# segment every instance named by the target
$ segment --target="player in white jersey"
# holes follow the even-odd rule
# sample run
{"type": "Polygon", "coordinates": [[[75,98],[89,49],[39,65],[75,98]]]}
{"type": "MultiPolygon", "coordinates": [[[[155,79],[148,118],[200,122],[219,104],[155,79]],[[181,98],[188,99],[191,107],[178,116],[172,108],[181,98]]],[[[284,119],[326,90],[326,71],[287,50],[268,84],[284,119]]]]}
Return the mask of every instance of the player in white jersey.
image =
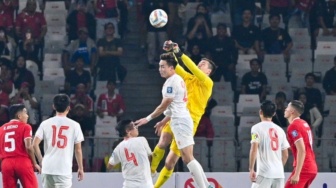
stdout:
{"type": "Polygon", "coordinates": [[[123,188],[153,188],[153,186],[150,169],[149,157],[151,157],[152,152],[148,144],[147,140],[143,137],[137,137],[139,133],[137,127],[131,120],[123,120],[118,123],[116,128],[120,136],[125,138],[121,143],[120,142],[114,150],[109,160],[107,168],[111,169],[117,164],[121,163],[122,169],[123,178],[124,178],[123,188]]]}
{"type": "Polygon", "coordinates": [[[197,185],[201,188],[207,188],[211,187],[204,173],[203,169],[197,160],[193,157],[193,147],[194,143],[193,134],[193,122],[191,118],[190,114],[186,106],[187,100],[187,91],[183,79],[175,73],[175,69],[177,62],[173,53],[165,53],[160,56],[159,71],[162,78],[166,78],[162,91],[163,98],[161,104],[149,115],[145,118],[139,119],[136,123],[137,127],[147,123],[152,119],[157,117],[163,113],[171,118],[171,128],[179,150],[181,151],[182,160],[186,164],[194,179],[197,185]]]}
{"type": "Polygon", "coordinates": [[[288,150],[287,150],[290,146],[286,138],[286,135],[282,128],[272,122],[272,117],[274,116],[276,109],[276,105],[272,102],[267,100],[262,103],[260,109],[259,114],[261,122],[253,126],[251,130],[251,145],[249,163],[250,178],[253,183],[251,188],[284,188],[284,166],[288,158],[288,150]],[[254,168],[257,159],[257,170],[255,173],[254,168]]]}
{"type": "Polygon", "coordinates": [[[35,153],[40,164],[42,164],[42,182],[44,188],[55,188],[53,187],[71,188],[72,184],[72,166],[74,149],[75,147],[75,155],[78,166],[78,180],[81,181],[84,176],[82,156],[81,142],[85,140],[79,124],[71,119],[67,118],[67,115],[70,109],[70,100],[68,96],[64,94],[57,94],[53,100],[53,107],[56,111],[56,115],[53,117],[46,120],[41,123],[35,135],[34,141],[33,141],[35,153]],[[44,140],[44,156],[41,155],[39,145],[42,140],[44,140]]]}

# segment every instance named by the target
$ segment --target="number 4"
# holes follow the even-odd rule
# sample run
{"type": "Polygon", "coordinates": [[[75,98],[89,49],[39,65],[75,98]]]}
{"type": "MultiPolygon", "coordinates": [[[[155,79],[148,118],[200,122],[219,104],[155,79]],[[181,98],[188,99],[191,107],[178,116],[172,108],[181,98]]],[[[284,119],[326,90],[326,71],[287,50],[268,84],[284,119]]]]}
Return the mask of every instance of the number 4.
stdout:
{"type": "Polygon", "coordinates": [[[134,165],[137,166],[138,166],[138,163],[136,158],[134,154],[135,153],[129,153],[127,148],[124,148],[125,153],[127,161],[133,161],[134,165]]]}

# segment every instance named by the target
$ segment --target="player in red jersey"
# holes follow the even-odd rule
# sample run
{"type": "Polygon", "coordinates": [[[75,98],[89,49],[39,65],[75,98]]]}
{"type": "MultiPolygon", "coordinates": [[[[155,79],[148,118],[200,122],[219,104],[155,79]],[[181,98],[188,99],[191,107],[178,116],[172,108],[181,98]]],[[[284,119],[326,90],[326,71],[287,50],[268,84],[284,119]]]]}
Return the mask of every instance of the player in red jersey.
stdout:
{"type": "Polygon", "coordinates": [[[294,157],[294,161],[293,165],[294,169],[292,173],[286,183],[285,188],[308,188],[316,176],[317,174],[317,165],[315,159],[315,155],[313,151],[313,138],[311,129],[307,122],[299,118],[304,111],[304,106],[302,102],[295,100],[290,102],[285,110],[285,114],[284,116],[290,124],[287,130],[287,135],[291,148],[294,157]]]}
{"type": "Polygon", "coordinates": [[[38,169],[38,173],[40,173],[40,168],[35,159],[33,146],[32,143],[32,130],[31,126],[27,124],[28,116],[26,108],[23,104],[15,104],[10,107],[9,111],[11,121],[0,127],[0,158],[2,161],[1,166],[2,172],[3,188],[16,188],[18,178],[24,188],[38,188],[37,178],[34,173],[34,168],[38,169]]]}

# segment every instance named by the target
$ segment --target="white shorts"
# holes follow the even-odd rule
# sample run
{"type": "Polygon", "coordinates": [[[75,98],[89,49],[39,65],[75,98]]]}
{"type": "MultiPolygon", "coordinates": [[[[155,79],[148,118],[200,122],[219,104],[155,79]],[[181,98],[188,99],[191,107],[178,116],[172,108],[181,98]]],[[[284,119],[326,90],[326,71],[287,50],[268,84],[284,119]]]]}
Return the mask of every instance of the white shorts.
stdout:
{"type": "Polygon", "coordinates": [[[42,174],[42,183],[44,188],[71,188],[72,186],[72,175],[67,176],[63,175],[56,175],[42,174]]]}
{"type": "Polygon", "coordinates": [[[170,124],[178,149],[182,149],[188,146],[193,145],[194,145],[193,132],[193,122],[191,118],[192,117],[172,117],[171,120],[171,124],[170,124]]]}
{"type": "Polygon", "coordinates": [[[252,184],[251,188],[284,188],[284,178],[266,178],[262,176],[258,175],[255,182],[252,184]]]}

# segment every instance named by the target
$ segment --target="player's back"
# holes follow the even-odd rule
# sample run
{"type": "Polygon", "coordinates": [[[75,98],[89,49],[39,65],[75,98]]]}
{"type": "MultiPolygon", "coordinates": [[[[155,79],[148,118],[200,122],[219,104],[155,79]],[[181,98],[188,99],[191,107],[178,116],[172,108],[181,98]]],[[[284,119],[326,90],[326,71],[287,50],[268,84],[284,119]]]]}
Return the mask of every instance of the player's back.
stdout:
{"type": "Polygon", "coordinates": [[[45,152],[42,163],[42,173],[46,174],[57,175],[70,175],[72,172],[72,166],[74,149],[74,145],[83,141],[84,139],[80,126],[78,123],[66,117],[62,116],[56,116],[46,120],[42,122],[37,132],[36,131],[36,136],[44,140],[44,150],[45,152]]]}
{"type": "Polygon", "coordinates": [[[258,139],[259,143],[258,153],[257,158],[257,171],[258,175],[261,175],[268,178],[284,178],[284,169],[282,161],[282,149],[286,149],[290,146],[287,141],[285,132],[278,126],[272,122],[260,122],[252,127],[252,143],[254,139],[258,139]]]}
{"type": "Polygon", "coordinates": [[[17,120],[11,120],[11,121],[5,124],[0,127],[0,158],[2,159],[6,158],[19,157],[25,157],[29,158],[28,154],[26,151],[24,140],[26,138],[32,137],[31,127],[27,124],[17,120]]]}
{"type": "Polygon", "coordinates": [[[169,116],[174,117],[181,117],[190,116],[189,112],[186,107],[188,99],[187,95],[187,91],[184,80],[179,76],[179,75],[175,74],[174,75],[168,78],[164,84],[162,91],[162,93],[163,97],[172,98],[173,98],[173,100],[169,106],[168,105],[167,111],[169,111],[169,116]]]}
{"type": "Polygon", "coordinates": [[[315,159],[315,155],[313,149],[313,135],[310,127],[308,123],[305,121],[301,119],[295,119],[289,126],[287,130],[288,141],[289,141],[292,151],[294,158],[293,166],[296,166],[297,154],[297,149],[295,145],[296,141],[302,139],[304,143],[306,153],[304,163],[302,168],[302,172],[311,173],[316,173],[317,171],[317,167],[315,159]]]}
{"type": "Polygon", "coordinates": [[[125,179],[124,184],[124,188],[131,188],[135,187],[140,188],[149,188],[153,187],[151,176],[150,167],[148,156],[151,155],[151,151],[145,138],[143,137],[136,137],[134,138],[130,138],[121,142],[116,148],[112,155],[118,155],[115,157],[119,158],[120,162],[122,166],[122,171],[124,179],[125,179]]]}

